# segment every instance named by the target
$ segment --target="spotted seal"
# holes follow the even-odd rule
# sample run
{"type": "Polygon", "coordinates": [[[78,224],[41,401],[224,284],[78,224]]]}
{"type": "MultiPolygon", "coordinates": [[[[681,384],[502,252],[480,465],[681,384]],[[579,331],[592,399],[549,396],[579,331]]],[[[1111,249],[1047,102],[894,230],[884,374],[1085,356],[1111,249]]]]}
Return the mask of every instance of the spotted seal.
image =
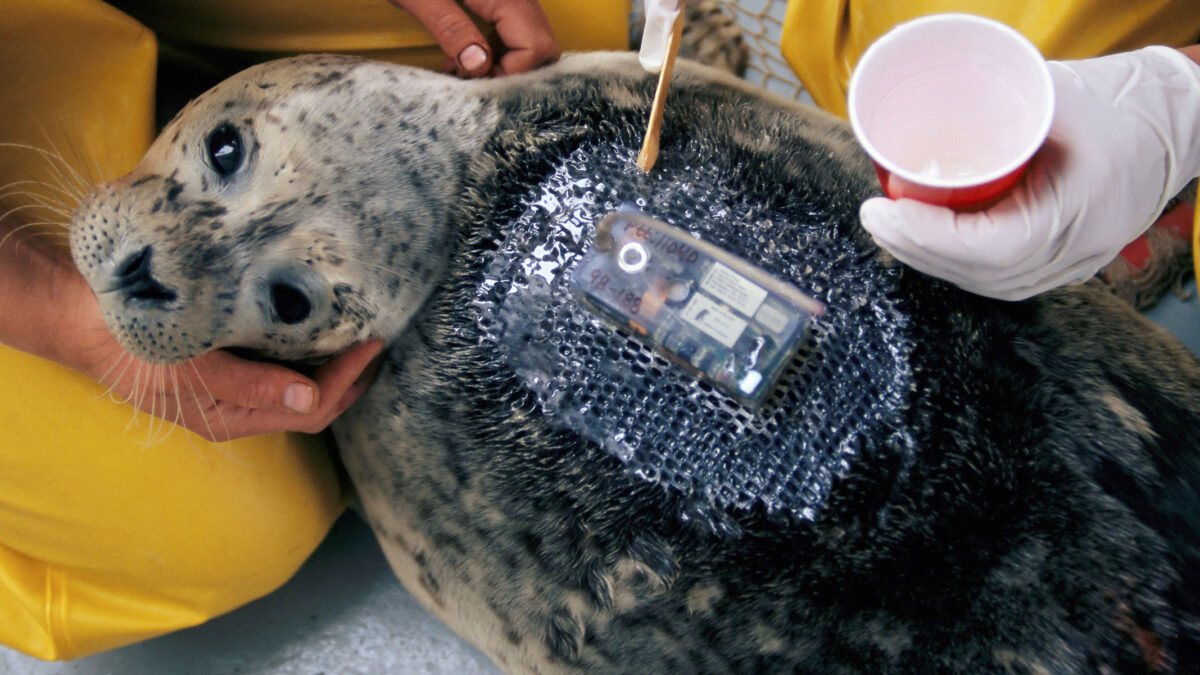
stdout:
{"type": "MultiPolygon", "coordinates": [[[[388,359],[375,385],[334,426],[335,439],[379,541],[402,583],[436,615],[511,672],[1165,672],[1198,668],[1200,366],[1179,343],[1091,284],[1062,289],[1016,304],[971,296],[890,261],[857,226],[857,205],[876,190],[870,168],[841,122],[689,63],[676,69],[657,173],[645,176],[608,167],[605,179],[586,177],[591,155],[634,158],[655,84],[627,54],[572,55],[542,72],[474,83],[351,58],[311,55],[254,67],[199,97],[169,125],[133,173],[97,191],[75,216],[70,239],[75,260],[101,301],[107,323],[128,351],[148,361],[172,362],[218,348],[244,348],[278,359],[301,361],[331,354],[372,335],[389,341],[388,359]],[[671,209],[654,195],[662,175],[682,176],[671,195],[693,194],[706,211],[682,216],[683,224],[737,211],[757,214],[742,254],[783,250],[800,262],[841,245],[863,277],[883,284],[879,300],[844,305],[897,327],[891,364],[906,375],[891,403],[899,422],[879,437],[835,439],[853,447],[812,517],[783,517],[758,503],[724,509],[730,528],[717,531],[680,516],[681,493],[628,471],[623,460],[559,419],[485,334],[479,298],[499,253],[528,214],[562,214],[641,199],[644,210],[671,209]],[[568,159],[584,162],[570,196],[549,190],[568,159]]],[[[786,403],[819,426],[836,422],[798,395],[786,403]]],[[[837,311],[844,288],[809,288],[837,311]]]]}

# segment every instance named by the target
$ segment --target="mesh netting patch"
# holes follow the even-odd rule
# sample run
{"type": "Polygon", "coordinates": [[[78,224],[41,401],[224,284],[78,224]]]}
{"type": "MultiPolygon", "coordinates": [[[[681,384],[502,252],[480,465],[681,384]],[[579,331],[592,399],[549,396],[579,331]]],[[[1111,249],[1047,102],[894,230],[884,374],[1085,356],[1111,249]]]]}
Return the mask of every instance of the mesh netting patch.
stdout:
{"type": "Polygon", "coordinates": [[[884,447],[912,447],[903,429],[903,411],[913,380],[908,358],[912,344],[906,316],[892,305],[897,272],[876,262],[849,237],[835,233],[838,215],[818,211],[797,194],[772,207],[749,202],[723,180],[717,168],[662,162],[650,176],[635,167],[633,150],[603,145],[579,147],[521,199],[518,217],[498,230],[504,233],[485,269],[474,301],[484,348],[494,351],[536,395],[543,412],[556,423],[583,435],[622,461],[634,475],[677,492],[686,506],[680,515],[719,532],[730,509],[745,510],[760,506],[769,514],[804,520],[816,519],[835,479],[847,472],[855,459],[884,447]],[[588,310],[570,289],[569,274],[591,242],[597,222],[607,213],[630,206],[701,237],[788,281],[826,305],[826,312],[812,323],[812,333],[763,407],[754,414],[663,357],[628,333],[611,327],[588,310]]]}

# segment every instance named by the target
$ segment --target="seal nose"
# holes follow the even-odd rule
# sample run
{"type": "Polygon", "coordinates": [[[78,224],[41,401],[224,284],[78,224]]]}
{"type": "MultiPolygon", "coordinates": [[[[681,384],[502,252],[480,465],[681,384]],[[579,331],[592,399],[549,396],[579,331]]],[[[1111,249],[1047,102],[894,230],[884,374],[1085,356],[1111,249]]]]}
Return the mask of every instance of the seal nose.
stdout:
{"type": "Polygon", "coordinates": [[[120,291],[128,300],[136,300],[149,305],[162,305],[175,299],[177,294],[164,286],[152,276],[150,263],[153,251],[152,246],[148,246],[130,255],[117,266],[113,280],[112,291],[120,291]]]}

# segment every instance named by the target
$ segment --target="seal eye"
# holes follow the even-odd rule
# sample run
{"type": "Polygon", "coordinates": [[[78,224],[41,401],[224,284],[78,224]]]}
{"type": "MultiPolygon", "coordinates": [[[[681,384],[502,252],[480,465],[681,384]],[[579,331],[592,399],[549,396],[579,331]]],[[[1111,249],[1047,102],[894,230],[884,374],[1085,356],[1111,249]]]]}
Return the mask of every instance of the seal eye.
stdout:
{"type": "Polygon", "coordinates": [[[222,125],[216,129],[208,136],[207,145],[209,161],[216,172],[222,176],[228,176],[237,170],[242,161],[243,155],[242,141],[236,129],[228,125],[222,125]]]}

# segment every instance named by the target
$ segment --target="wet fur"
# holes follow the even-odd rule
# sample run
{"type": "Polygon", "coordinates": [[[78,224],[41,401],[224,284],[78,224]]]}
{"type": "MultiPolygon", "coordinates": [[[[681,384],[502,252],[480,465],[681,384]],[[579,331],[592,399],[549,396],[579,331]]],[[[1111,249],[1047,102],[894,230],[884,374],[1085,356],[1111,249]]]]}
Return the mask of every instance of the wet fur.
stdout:
{"type": "MultiPolygon", "coordinates": [[[[102,286],[119,240],[154,243],[163,280],[201,299],[227,294],[230,320],[213,315],[213,303],[154,310],[201,336],[182,351],[140,346],[127,335],[140,310],[114,302],[106,311],[115,333],[146,358],[170,360],[215,347],[248,346],[291,359],[326,353],[372,333],[392,340],[385,368],[365,398],[334,425],[336,440],[382,546],[404,585],[445,622],[512,672],[1184,672],[1198,670],[1196,594],[1200,533],[1197,452],[1200,442],[1200,365],[1183,347],[1103,290],[1090,285],[1061,289],[1019,304],[978,299],[910,272],[901,279],[912,320],[935,326],[941,339],[923,343],[911,358],[918,382],[908,416],[921,450],[909,466],[887,455],[863,459],[837,485],[817,522],[791,525],[754,512],[734,514],[746,533],[736,540],[703,532],[674,519],[670,493],[627,475],[618,459],[543,418],[536,401],[511,373],[477,372],[476,342],[462,331],[475,285],[455,264],[484,251],[477,224],[496,220],[497,191],[518,176],[534,176],[583,140],[600,135],[636,144],[655,83],[626,55],[575,56],[542,72],[481,85],[435,80],[414,96],[409,71],[315,56],[252,71],[187,110],[159,143],[193,145],[226,97],[242,106],[262,82],[303,83],[292,113],[333,100],[363,124],[386,124],[371,142],[402,147],[416,170],[382,221],[353,217],[333,221],[304,214],[304,200],[340,201],[336,213],[358,216],[355,204],[378,194],[379,187],[354,182],[396,165],[358,172],[363,142],[329,132],[313,150],[336,163],[315,177],[298,171],[300,206],[268,208],[282,188],[256,183],[254,209],[235,191],[201,187],[194,152],[153,150],[143,166],[81,210],[75,230],[76,260],[95,286],[102,286]],[[336,306],[308,333],[272,338],[242,301],[258,261],[279,259],[284,239],[310,237],[322,227],[331,256],[379,265],[352,273],[313,259],[308,265],[362,299],[357,310],[336,306]],[[355,103],[364,78],[428,113],[417,117],[355,103]],[[389,244],[407,237],[423,243],[416,258],[388,259],[389,244]],[[164,219],[148,211],[174,191],[180,215],[164,219]],[[222,264],[191,262],[190,253],[207,245],[222,264]],[[267,218],[254,227],[227,214],[238,209],[267,218]],[[289,231],[266,239],[258,232],[285,221],[289,231]],[[316,82],[336,71],[345,91],[316,82]],[[399,273],[404,302],[387,298],[399,273]]],[[[717,165],[759,167],[744,176],[746,194],[765,199],[799,185],[816,184],[853,226],[859,201],[876,189],[871,171],[840,121],[758,93],[720,74],[681,63],[673,86],[663,152],[686,137],[703,135],[717,165]]],[[[259,126],[282,98],[245,112],[259,126]]],[[[275,129],[262,142],[290,139],[298,132],[275,129]]],[[[867,239],[855,225],[841,235],[867,239]]]]}

